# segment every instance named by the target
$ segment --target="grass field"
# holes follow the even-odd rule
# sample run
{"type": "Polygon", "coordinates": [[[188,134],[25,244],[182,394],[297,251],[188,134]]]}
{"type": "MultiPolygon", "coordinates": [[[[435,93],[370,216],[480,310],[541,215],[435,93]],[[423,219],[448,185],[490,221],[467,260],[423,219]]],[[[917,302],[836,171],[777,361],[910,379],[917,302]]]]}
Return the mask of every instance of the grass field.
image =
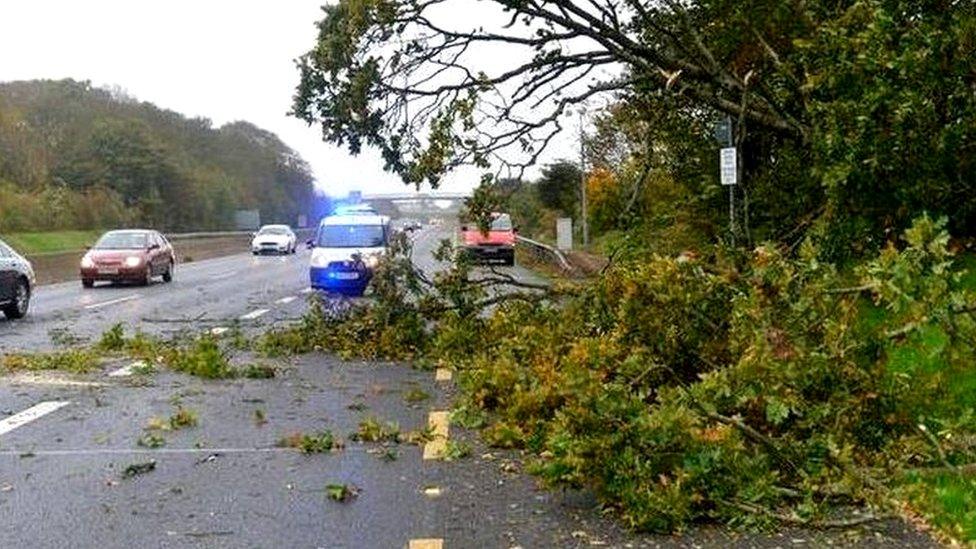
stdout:
{"type": "MultiPolygon", "coordinates": [[[[942,472],[935,474],[909,474],[902,480],[898,489],[902,498],[906,499],[914,509],[920,513],[938,530],[967,545],[976,545],[976,474],[968,467],[955,472],[942,472]]],[[[976,363],[964,369],[950,369],[947,364],[930,360],[932,353],[926,352],[941,344],[946,335],[940,331],[923,332],[918,335],[913,349],[905,349],[905,361],[893,360],[896,365],[902,362],[911,363],[918,367],[945,371],[950,377],[949,402],[961,415],[972,414],[976,409],[976,363]]],[[[964,272],[959,285],[972,291],[976,291],[976,255],[966,255],[959,259],[958,267],[964,272]]]]}
{"type": "Polygon", "coordinates": [[[89,231],[67,230],[63,231],[23,233],[13,233],[0,235],[0,239],[6,242],[21,254],[28,255],[81,250],[93,244],[102,232],[97,230],[89,231]]]}

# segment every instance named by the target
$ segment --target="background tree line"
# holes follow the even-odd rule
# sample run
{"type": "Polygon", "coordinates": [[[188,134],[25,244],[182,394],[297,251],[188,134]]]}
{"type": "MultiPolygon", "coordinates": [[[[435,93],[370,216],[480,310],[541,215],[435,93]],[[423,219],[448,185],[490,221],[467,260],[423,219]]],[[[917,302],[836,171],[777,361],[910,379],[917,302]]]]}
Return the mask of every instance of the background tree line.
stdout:
{"type": "Polygon", "coordinates": [[[88,82],[66,80],[0,83],[0,232],[103,228],[127,225],[144,225],[171,231],[232,228],[235,209],[259,209],[263,221],[292,223],[312,205],[313,177],[306,162],[272,133],[240,120],[215,129],[208,119],[192,118],[133,99],[120,91],[95,88],[88,82]]]}

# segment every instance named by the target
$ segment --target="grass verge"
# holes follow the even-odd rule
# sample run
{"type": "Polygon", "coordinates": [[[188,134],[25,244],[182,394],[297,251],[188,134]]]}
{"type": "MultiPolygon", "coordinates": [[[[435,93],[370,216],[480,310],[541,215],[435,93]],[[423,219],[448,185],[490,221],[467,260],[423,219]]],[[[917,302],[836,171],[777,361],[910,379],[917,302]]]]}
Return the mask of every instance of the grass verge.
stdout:
{"type": "Polygon", "coordinates": [[[74,251],[80,251],[93,244],[98,237],[101,231],[93,230],[64,230],[66,231],[34,232],[14,233],[2,235],[3,239],[21,254],[27,255],[74,251]]]}

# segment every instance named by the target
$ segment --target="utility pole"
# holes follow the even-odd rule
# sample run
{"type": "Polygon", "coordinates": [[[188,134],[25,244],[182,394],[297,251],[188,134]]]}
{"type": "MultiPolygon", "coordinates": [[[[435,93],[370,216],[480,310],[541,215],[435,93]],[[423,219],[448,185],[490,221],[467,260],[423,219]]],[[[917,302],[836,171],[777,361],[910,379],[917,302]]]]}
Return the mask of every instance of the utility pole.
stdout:
{"type": "Polygon", "coordinates": [[[584,249],[589,246],[589,241],[587,197],[585,150],[585,143],[584,122],[585,110],[582,106],[579,110],[579,131],[580,153],[580,173],[581,217],[581,224],[583,245],[584,249]]]}

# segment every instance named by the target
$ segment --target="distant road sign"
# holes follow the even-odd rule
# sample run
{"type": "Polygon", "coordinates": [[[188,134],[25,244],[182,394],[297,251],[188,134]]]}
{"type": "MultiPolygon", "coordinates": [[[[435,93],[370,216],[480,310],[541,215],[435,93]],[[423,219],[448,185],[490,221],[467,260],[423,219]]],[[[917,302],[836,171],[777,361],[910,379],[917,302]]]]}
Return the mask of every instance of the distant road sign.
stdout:
{"type": "Polygon", "coordinates": [[[726,116],[716,121],[714,128],[714,135],[717,141],[723,146],[729,147],[733,145],[732,122],[730,117],[726,116]]]}
{"type": "Polygon", "coordinates": [[[737,149],[734,147],[721,148],[720,155],[720,176],[722,185],[737,185],[737,149]]]}

